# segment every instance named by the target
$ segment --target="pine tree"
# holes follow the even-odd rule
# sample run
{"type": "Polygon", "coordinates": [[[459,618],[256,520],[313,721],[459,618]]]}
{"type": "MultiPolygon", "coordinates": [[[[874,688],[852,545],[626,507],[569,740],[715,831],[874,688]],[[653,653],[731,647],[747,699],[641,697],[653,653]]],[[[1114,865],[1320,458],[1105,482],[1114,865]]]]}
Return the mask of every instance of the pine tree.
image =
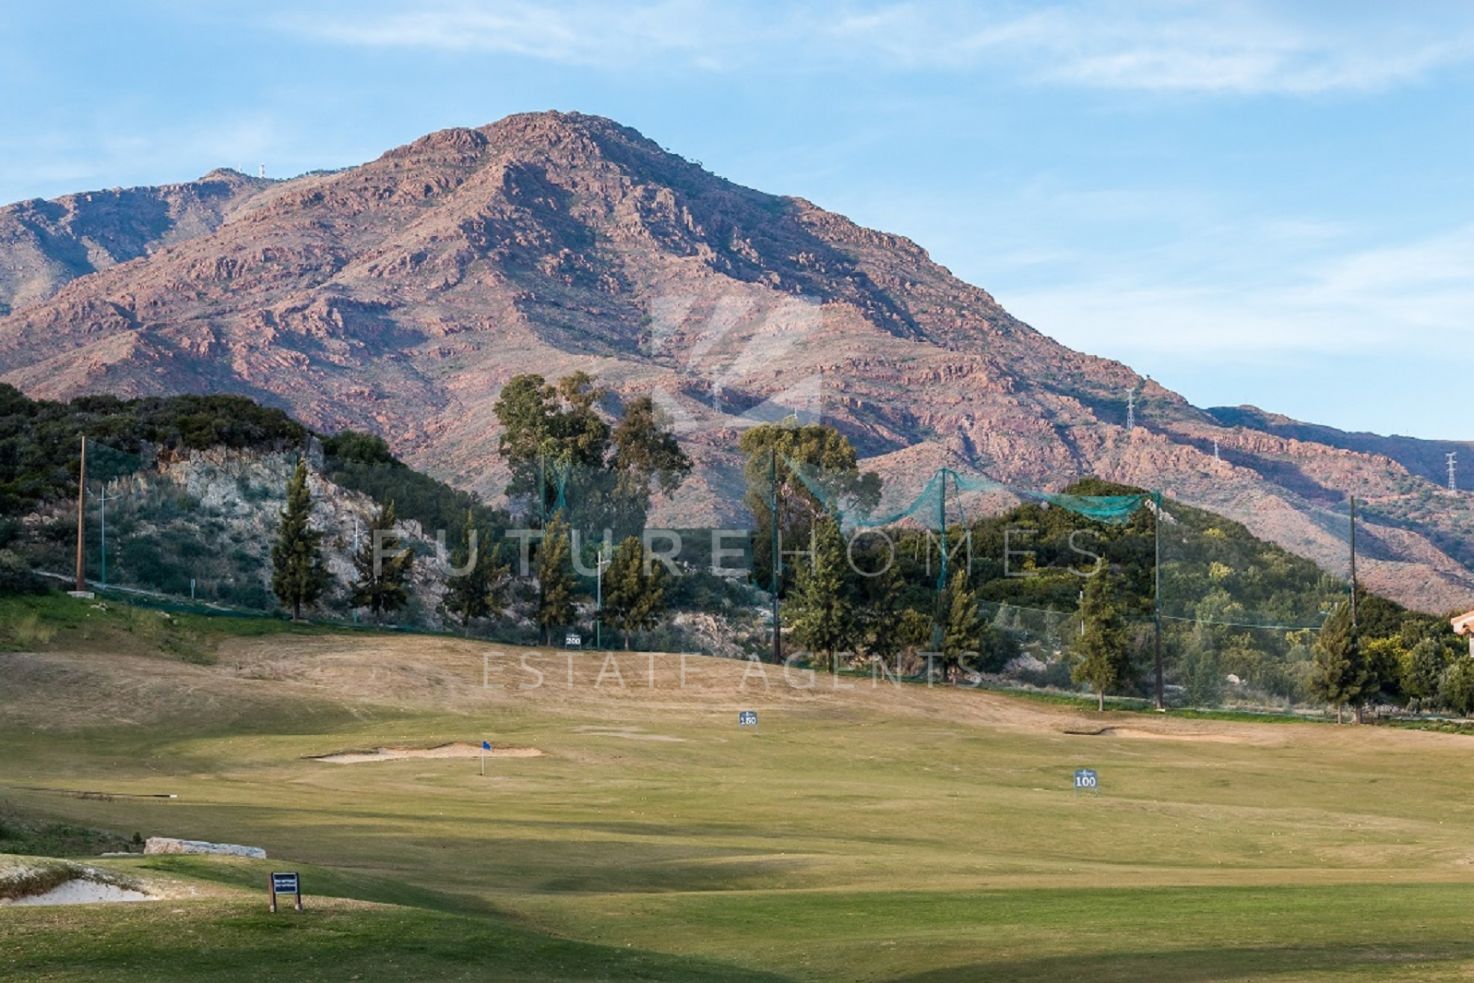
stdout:
{"type": "Polygon", "coordinates": [[[1104,710],[1104,696],[1107,691],[1118,687],[1130,679],[1131,666],[1126,628],[1114,573],[1104,570],[1089,579],[1079,613],[1083,630],[1074,645],[1075,662],[1070,673],[1075,681],[1089,684],[1097,696],[1099,710],[1104,710]]]}
{"type": "Polygon", "coordinates": [[[785,618],[800,643],[820,657],[820,663],[837,672],[837,653],[845,647],[854,628],[855,612],[846,576],[847,569],[844,542],[835,519],[826,516],[814,527],[811,556],[798,561],[793,594],[785,604],[785,618]]]}
{"type": "Polygon", "coordinates": [[[623,634],[626,649],[630,648],[632,632],[650,630],[658,623],[665,606],[664,566],[655,562],[647,565],[644,546],[639,538],[631,536],[622,541],[611,558],[604,580],[604,605],[602,614],[623,634]]]}
{"type": "MultiPolygon", "coordinates": [[[[888,665],[907,643],[898,624],[904,613],[903,595],[906,585],[896,562],[891,562],[883,571],[862,579],[856,614],[858,645],[862,646],[868,655],[888,665]]],[[[863,563],[872,558],[857,557],[856,563],[863,563]]],[[[861,569],[869,570],[877,568],[863,565],[861,569]]]]}
{"type": "Polygon", "coordinates": [[[400,548],[394,530],[398,520],[392,500],[381,508],[369,526],[366,537],[353,561],[359,578],[352,592],[352,603],[357,607],[368,608],[377,623],[385,614],[401,609],[409,600],[408,578],[412,568],[413,556],[409,550],[400,548]]]}
{"type": "Polygon", "coordinates": [[[571,547],[568,526],[559,513],[547,525],[537,551],[536,572],[538,583],[537,620],[542,629],[544,644],[550,644],[553,629],[571,624],[575,616],[574,601],[576,586],[570,563],[571,547]]]}
{"type": "Polygon", "coordinates": [[[1352,617],[1350,603],[1343,601],[1325,622],[1315,644],[1315,654],[1310,681],[1311,693],[1336,708],[1338,724],[1344,720],[1344,707],[1352,706],[1360,723],[1363,701],[1376,690],[1376,682],[1365,657],[1352,617]]]}
{"type": "Polygon", "coordinates": [[[968,586],[966,572],[959,568],[953,574],[947,590],[947,605],[942,641],[943,673],[944,679],[951,680],[961,668],[967,656],[977,654],[982,627],[976,595],[968,586]]]}
{"type": "Polygon", "coordinates": [[[278,536],[271,553],[273,566],[272,589],[282,604],[291,608],[293,620],[300,620],[303,607],[316,603],[327,590],[331,579],[322,560],[320,544],[323,535],[310,527],[311,498],[307,483],[308,472],[305,462],[300,460],[287,486],[287,503],[282,513],[278,536]]]}
{"type": "Polygon", "coordinates": [[[501,543],[491,545],[475,526],[474,511],[468,510],[461,549],[452,557],[453,567],[465,571],[448,578],[446,595],[441,605],[461,623],[464,633],[469,635],[471,624],[477,619],[498,616],[505,610],[507,589],[511,580],[510,566],[500,563],[501,543]]]}

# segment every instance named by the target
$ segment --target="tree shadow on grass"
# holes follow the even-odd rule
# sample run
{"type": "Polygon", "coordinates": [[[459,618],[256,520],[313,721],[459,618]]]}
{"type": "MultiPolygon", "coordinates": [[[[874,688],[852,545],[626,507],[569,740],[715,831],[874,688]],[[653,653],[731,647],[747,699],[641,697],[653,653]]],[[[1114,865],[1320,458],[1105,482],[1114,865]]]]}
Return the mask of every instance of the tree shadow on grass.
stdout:
{"type": "Polygon", "coordinates": [[[1235,948],[1231,947],[1170,950],[1147,953],[1093,953],[977,962],[895,978],[892,983],[952,983],[956,981],[1007,981],[1011,983],[1039,983],[1088,979],[1096,983],[1136,983],[1147,979],[1155,983],[1211,983],[1218,980],[1269,979],[1284,975],[1309,973],[1364,974],[1399,980],[1416,979],[1418,969],[1474,963],[1474,942],[1439,942],[1432,943],[1398,942],[1379,945],[1333,945],[1235,948]]]}
{"type": "Polygon", "coordinates": [[[528,983],[573,980],[789,983],[789,978],[709,959],[568,939],[495,918],[462,916],[413,908],[352,906],[310,899],[306,912],[270,914],[256,901],[147,903],[136,905],[91,905],[57,915],[37,908],[7,916],[7,932],[0,936],[0,961],[16,979],[147,979],[163,981],[362,980],[516,980],[528,983]]]}

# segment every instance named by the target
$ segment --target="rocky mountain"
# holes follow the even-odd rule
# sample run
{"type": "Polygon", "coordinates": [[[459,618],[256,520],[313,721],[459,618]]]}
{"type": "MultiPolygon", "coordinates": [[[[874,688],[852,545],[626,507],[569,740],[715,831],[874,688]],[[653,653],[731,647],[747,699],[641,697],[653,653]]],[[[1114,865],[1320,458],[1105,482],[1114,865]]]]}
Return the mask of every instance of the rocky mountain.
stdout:
{"type": "Polygon", "coordinates": [[[49,298],[70,280],[149,254],[164,246],[213,231],[247,201],[273,182],[220,168],[191,183],[80,193],[49,201],[33,199],[0,208],[0,315],[49,298]]]}
{"type": "MultiPolygon", "coordinates": [[[[284,408],[319,431],[349,426],[383,434],[405,461],[462,487],[495,496],[503,486],[492,405],[501,385],[515,373],[591,371],[619,398],[651,392],[672,417],[698,468],[662,517],[671,523],[741,522],[736,435],[755,420],[818,417],[844,430],[883,475],[902,484],[945,464],[1019,484],[1057,488],[1083,473],[1154,488],[1243,520],[1253,531],[1333,567],[1344,566],[1345,543],[1334,518],[1352,492],[1365,502],[1363,574],[1375,587],[1418,609],[1441,610],[1474,601],[1474,506],[1467,494],[1446,492],[1393,444],[1368,444],[1249,413],[1206,412],[1122,364],[1072,351],[1008,314],[986,291],[960,281],[908,239],[860,227],[807,201],[735,186],[613,121],[575,114],[531,113],[479,128],[437,131],[357,168],[259,185],[234,175],[235,191],[161,221],[157,202],[189,197],[166,189],[118,193],[111,218],[61,222],[53,253],[39,235],[0,239],[0,269],[63,269],[7,295],[14,310],[0,320],[0,377],[33,395],[54,398],[101,390],[125,395],[207,391],[243,393],[284,408]],[[74,261],[85,243],[126,243],[88,266],[74,261]],[[1134,393],[1137,427],[1126,429],[1126,393],[1134,393]]],[[[34,214],[83,213],[76,204],[27,203],[34,214]]]]}

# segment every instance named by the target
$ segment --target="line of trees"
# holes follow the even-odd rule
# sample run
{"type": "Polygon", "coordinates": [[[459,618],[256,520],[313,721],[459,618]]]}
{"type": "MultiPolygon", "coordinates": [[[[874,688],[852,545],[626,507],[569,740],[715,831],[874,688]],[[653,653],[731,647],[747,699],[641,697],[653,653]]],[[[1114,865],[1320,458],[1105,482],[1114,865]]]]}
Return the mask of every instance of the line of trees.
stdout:
{"type": "MultiPolygon", "coordinates": [[[[865,514],[879,498],[874,476],[860,472],[857,456],[843,435],[824,425],[756,427],[745,434],[747,500],[756,518],[753,582],[765,588],[774,581],[773,522],[778,523],[783,626],[816,667],[836,670],[847,660],[887,662],[909,650],[913,668],[949,679],[1000,669],[1025,651],[1050,664],[1032,671],[1042,682],[1087,686],[1103,709],[1106,694],[1144,694],[1155,649],[1153,616],[1159,582],[1167,586],[1162,606],[1173,614],[1161,628],[1163,658],[1176,691],[1192,705],[1215,705],[1230,685],[1289,702],[1322,702],[1359,720],[1374,705],[1474,714],[1474,664],[1442,619],[1406,610],[1385,598],[1359,592],[1355,633],[1345,587],[1305,560],[1255,538],[1237,522],[1171,502],[1167,555],[1157,570],[1155,511],[1141,509],[1122,524],[1106,525],[1063,508],[1028,502],[998,514],[967,520],[951,505],[952,545],[966,540],[969,556],[955,559],[945,584],[939,580],[941,544],[935,530],[891,526],[885,537],[841,534],[837,512],[865,514]],[[1075,535],[1084,530],[1096,563],[1083,569],[1075,535]],[[1026,533],[1027,547],[1010,546],[1009,534],[1026,533]],[[1323,629],[1284,627],[1323,620],[1323,629]],[[1020,630],[1020,612],[1033,619],[1029,630],[1020,630]]],[[[1075,496],[1116,496],[1141,491],[1088,478],[1064,490],[1075,496]]]]}
{"type": "MultiPolygon", "coordinates": [[[[517,558],[528,569],[515,571],[507,557],[509,517],[470,503],[456,520],[460,535],[451,553],[441,610],[467,635],[479,623],[508,618],[521,607],[547,644],[580,622],[580,607],[588,600],[587,569],[602,577],[603,603],[593,614],[620,634],[627,648],[635,637],[658,626],[671,601],[664,566],[654,560],[641,538],[653,493],[672,493],[692,468],[650,397],[630,398],[615,415],[602,407],[610,396],[582,372],[551,383],[532,373],[511,379],[494,407],[502,427],[500,451],[512,474],[507,492],[529,536],[517,558]],[[625,532],[608,556],[598,545],[617,530],[625,532]]],[[[331,581],[322,559],[322,534],[311,528],[307,465],[303,461],[288,482],[287,499],[272,552],[272,591],[294,618],[325,600],[331,581]]],[[[352,559],[356,578],[349,593],[350,603],[380,621],[409,604],[414,554],[398,541],[398,514],[392,497],[377,511],[352,559]]],[[[381,439],[346,432],[333,439],[329,452],[339,474],[351,476],[358,483],[410,488],[420,493],[424,510],[443,510],[455,499],[429,494],[402,475],[381,439]]]]}

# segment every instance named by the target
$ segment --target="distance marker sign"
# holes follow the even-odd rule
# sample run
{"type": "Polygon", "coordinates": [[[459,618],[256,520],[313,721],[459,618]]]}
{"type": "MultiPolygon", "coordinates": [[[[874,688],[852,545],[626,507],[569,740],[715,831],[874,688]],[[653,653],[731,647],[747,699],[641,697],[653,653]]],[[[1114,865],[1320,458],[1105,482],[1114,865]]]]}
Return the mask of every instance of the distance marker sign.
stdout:
{"type": "Polygon", "coordinates": [[[303,911],[299,874],[295,872],[274,872],[269,875],[270,903],[270,911],[274,913],[278,910],[278,895],[290,894],[295,896],[295,911],[303,911]]]}
{"type": "Polygon", "coordinates": [[[1083,790],[1099,792],[1099,784],[1097,772],[1093,769],[1077,769],[1074,774],[1074,787],[1077,792],[1083,790]]]}
{"type": "Polygon", "coordinates": [[[756,727],[758,724],[758,717],[755,711],[745,710],[739,712],[739,727],[756,727]]]}

